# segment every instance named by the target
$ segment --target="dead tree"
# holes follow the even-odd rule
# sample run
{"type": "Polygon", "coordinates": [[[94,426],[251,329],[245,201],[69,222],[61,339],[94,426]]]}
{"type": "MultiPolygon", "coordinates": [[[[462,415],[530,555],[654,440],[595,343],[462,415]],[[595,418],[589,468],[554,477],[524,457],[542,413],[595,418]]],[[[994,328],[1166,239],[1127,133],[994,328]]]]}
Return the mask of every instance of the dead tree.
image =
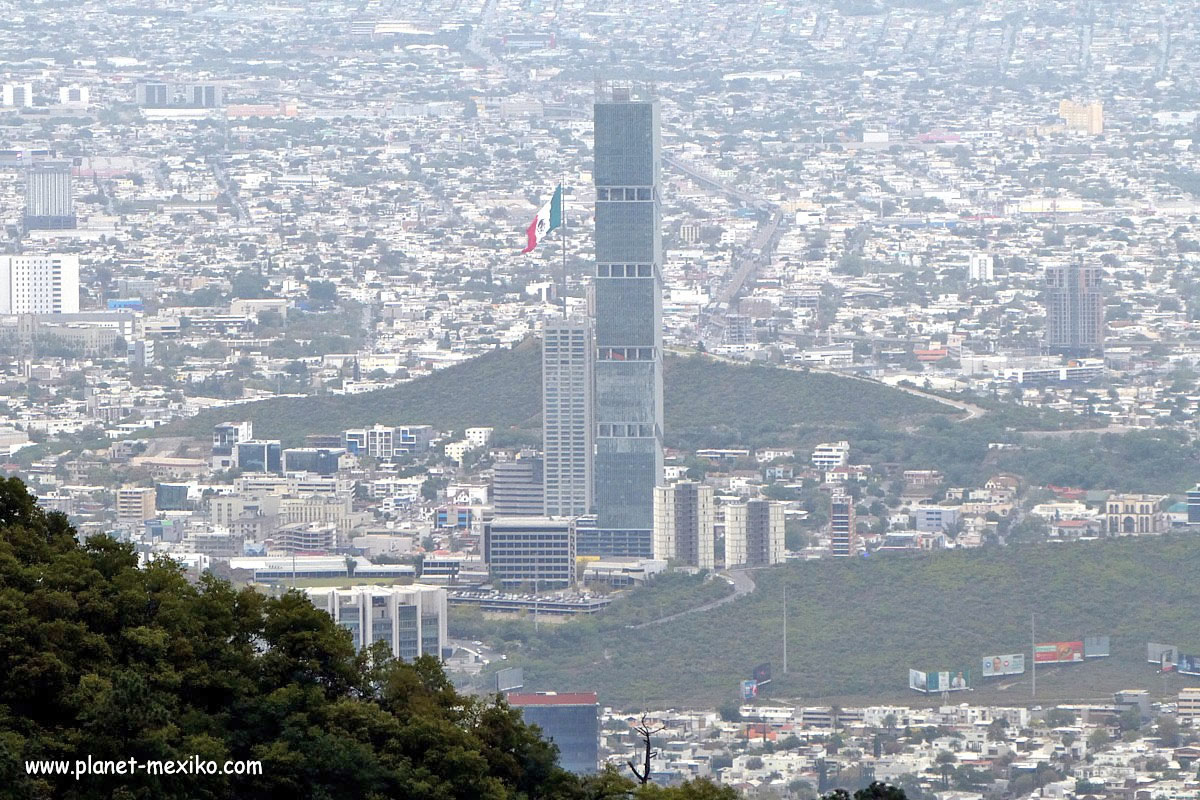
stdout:
{"type": "Polygon", "coordinates": [[[647,720],[647,714],[642,714],[640,725],[633,729],[643,739],[644,749],[644,766],[640,772],[632,761],[627,761],[627,764],[641,785],[647,784],[650,780],[652,758],[657,755],[657,751],[652,750],[651,737],[665,729],[665,725],[660,725],[652,728],[647,720]]]}

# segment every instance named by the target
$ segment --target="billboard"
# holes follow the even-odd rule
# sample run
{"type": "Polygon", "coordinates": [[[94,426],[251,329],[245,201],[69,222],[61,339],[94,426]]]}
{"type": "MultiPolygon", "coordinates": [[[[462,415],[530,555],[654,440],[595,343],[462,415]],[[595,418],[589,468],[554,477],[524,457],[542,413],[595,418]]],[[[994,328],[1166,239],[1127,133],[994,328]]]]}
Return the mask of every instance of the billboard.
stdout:
{"type": "Polygon", "coordinates": [[[1159,665],[1161,669],[1166,665],[1173,665],[1177,659],[1178,652],[1176,646],[1157,643],[1147,643],[1147,659],[1149,663],[1159,665]]]}
{"type": "Polygon", "coordinates": [[[771,668],[769,663],[764,663],[756,666],[753,670],[752,677],[759,685],[765,684],[771,682],[771,668]]]}
{"type": "Polygon", "coordinates": [[[931,672],[923,672],[909,669],[909,688],[924,693],[935,693],[968,690],[970,686],[970,670],[962,670],[931,672]]]}
{"type": "Polygon", "coordinates": [[[1200,676],[1200,655],[1184,654],[1178,654],[1177,671],[1182,674],[1200,676]]]}
{"type": "Polygon", "coordinates": [[[741,682],[741,698],[745,701],[754,699],[757,695],[757,682],[753,680],[745,680],[741,682]]]}
{"type": "Polygon", "coordinates": [[[1034,659],[1037,664],[1072,663],[1082,662],[1084,657],[1084,646],[1082,640],[1072,642],[1055,642],[1036,644],[1034,648],[1034,659]]]}
{"type": "Polygon", "coordinates": [[[1083,646],[1084,659],[1089,658],[1106,657],[1110,656],[1110,636],[1091,636],[1084,638],[1084,648],[1083,646]]]}
{"type": "Polygon", "coordinates": [[[1025,670],[1025,654],[1012,654],[982,658],[981,677],[988,677],[1023,674],[1025,670]]]}
{"type": "Polygon", "coordinates": [[[496,674],[496,691],[502,693],[523,688],[523,669],[520,667],[512,667],[499,670],[496,674]]]}

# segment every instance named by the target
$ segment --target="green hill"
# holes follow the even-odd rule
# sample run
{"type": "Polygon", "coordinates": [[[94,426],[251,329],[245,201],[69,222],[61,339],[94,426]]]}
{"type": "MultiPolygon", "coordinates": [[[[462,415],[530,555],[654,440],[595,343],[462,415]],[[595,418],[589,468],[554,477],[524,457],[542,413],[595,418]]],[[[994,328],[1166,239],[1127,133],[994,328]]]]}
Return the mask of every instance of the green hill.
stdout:
{"type": "MultiPolygon", "coordinates": [[[[820,373],[807,373],[764,366],[739,366],[699,357],[668,357],[664,367],[666,432],[669,445],[702,440],[705,445],[775,443],[816,427],[850,427],[871,423],[887,427],[907,426],[954,412],[949,407],[881,385],[820,373]]],[[[283,398],[212,411],[157,431],[156,435],[208,435],[212,426],[228,419],[252,420],[257,437],[282,439],[287,445],[299,443],[306,434],[334,432],[363,425],[427,424],[449,431],[475,425],[495,427],[502,438],[535,439],[540,425],[540,347],[531,339],[513,348],[504,348],[396,387],[360,395],[283,398]]]]}
{"type": "MultiPolygon", "coordinates": [[[[1200,678],[1160,677],[1145,660],[1146,641],[1174,642],[1186,652],[1200,652],[1200,536],[1172,535],[1162,537],[1026,547],[802,563],[756,572],[757,591],[733,602],[662,625],[630,631],[625,614],[521,632],[524,644],[506,663],[524,667],[527,685],[538,689],[599,690],[602,702],[624,707],[676,705],[714,706],[734,698],[738,683],[759,663],[771,662],[775,679],[766,696],[828,702],[919,701],[922,696],[907,690],[907,669],[970,669],[977,677],[981,657],[1030,651],[1030,613],[1037,613],[1038,641],[1075,641],[1087,635],[1111,635],[1112,658],[1038,670],[1038,700],[1103,697],[1123,687],[1176,691],[1180,685],[1200,685],[1200,678]],[[788,675],[782,675],[782,596],[785,583],[788,597],[788,675]]],[[[1026,703],[1030,698],[1029,674],[1013,678],[978,680],[971,701],[1026,703]]],[[[629,599],[658,615],[657,590],[646,587],[629,599]]],[[[671,598],[682,607],[678,587],[670,585],[671,598]]],[[[518,638],[510,628],[504,638],[518,638]]]]}

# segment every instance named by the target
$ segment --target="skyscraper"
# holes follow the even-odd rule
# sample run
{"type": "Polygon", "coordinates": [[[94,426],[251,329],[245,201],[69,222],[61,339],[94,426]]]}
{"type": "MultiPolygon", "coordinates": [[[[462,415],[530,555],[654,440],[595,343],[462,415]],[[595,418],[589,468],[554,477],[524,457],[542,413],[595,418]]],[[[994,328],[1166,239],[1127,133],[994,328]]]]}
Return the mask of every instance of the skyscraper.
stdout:
{"type": "Polygon", "coordinates": [[[1086,266],[1082,264],[1050,265],[1045,272],[1045,301],[1047,314],[1046,331],[1046,346],[1051,353],[1077,357],[1096,356],[1103,354],[1104,338],[1104,310],[1102,287],[1102,269],[1097,266],[1086,266]]]}
{"type": "Polygon", "coordinates": [[[27,173],[26,192],[25,226],[27,230],[46,230],[71,229],[76,227],[76,219],[73,206],[73,188],[70,162],[60,160],[39,161],[31,165],[27,173]]]}
{"type": "Polygon", "coordinates": [[[543,445],[544,466],[543,470],[545,515],[578,517],[591,511],[593,490],[593,454],[595,435],[593,412],[593,370],[595,345],[590,319],[557,317],[545,320],[543,326],[542,373],[543,445]]]}
{"type": "Polygon", "coordinates": [[[724,507],[725,519],[725,559],[727,567],[743,566],[760,567],[783,562],[785,530],[783,504],[762,499],[755,499],[742,503],[729,504],[724,507]]]}
{"type": "Polygon", "coordinates": [[[663,478],[662,287],[662,254],[659,173],[661,155],[658,103],[632,100],[627,90],[614,90],[611,98],[594,105],[594,178],[596,189],[595,229],[596,273],[592,288],[596,346],[594,411],[596,426],[594,494],[599,539],[620,543],[625,555],[646,555],[650,548],[654,518],[654,490],[663,478]]]}
{"type": "Polygon", "coordinates": [[[691,480],[654,488],[653,558],[673,561],[681,565],[710,569],[715,568],[715,534],[714,491],[711,487],[691,480]]]}

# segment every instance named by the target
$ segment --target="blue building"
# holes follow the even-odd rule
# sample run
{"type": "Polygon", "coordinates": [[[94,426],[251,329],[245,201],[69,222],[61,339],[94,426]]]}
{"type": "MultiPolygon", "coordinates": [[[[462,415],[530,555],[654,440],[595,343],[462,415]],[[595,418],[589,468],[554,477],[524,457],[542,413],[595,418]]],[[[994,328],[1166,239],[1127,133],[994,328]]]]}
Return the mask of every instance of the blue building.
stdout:
{"type": "Polygon", "coordinates": [[[520,710],[525,722],[539,727],[545,739],[552,741],[559,749],[561,767],[576,774],[597,773],[599,758],[599,720],[597,695],[593,692],[561,693],[547,692],[543,693],[509,693],[506,698],[509,705],[520,710]]]}

